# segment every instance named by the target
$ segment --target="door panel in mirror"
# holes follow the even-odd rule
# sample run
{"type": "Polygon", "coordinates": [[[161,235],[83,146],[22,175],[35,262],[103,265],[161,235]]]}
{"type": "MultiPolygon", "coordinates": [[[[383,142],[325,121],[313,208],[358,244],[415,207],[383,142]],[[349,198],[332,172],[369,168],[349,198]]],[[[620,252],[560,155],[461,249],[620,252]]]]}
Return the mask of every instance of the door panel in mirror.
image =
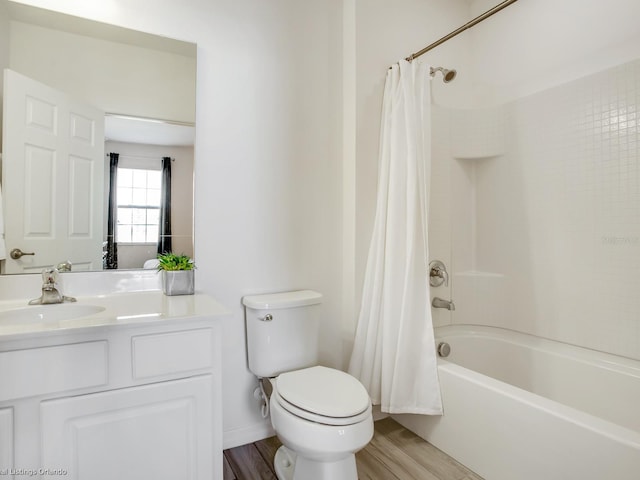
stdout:
{"type": "Polygon", "coordinates": [[[74,264],[84,270],[102,268],[102,222],[103,148],[104,112],[76,101],[66,94],[6,68],[4,75],[4,151],[2,169],[5,222],[5,242],[9,250],[16,248],[36,254],[16,259],[6,258],[3,273],[30,273],[72,258],[74,264]]]}

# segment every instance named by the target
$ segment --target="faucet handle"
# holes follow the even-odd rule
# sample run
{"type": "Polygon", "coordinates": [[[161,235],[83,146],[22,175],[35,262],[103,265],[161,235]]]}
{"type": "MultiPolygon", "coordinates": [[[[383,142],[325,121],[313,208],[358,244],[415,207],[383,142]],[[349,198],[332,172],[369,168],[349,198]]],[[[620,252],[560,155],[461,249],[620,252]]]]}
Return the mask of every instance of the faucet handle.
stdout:
{"type": "Polygon", "coordinates": [[[59,272],[57,268],[53,267],[42,270],[42,273],[43,285],[54,285],[57,281],[59,272]]]}
{"type": "Polygon", "coordinates": [[[429,265],[430,286],[437,287],[443,284],[448,287],[449,280],[449,276],[444,263],[438,260],[433,260],[429,265]]]}
{"type": "Polygon", "coordinates": [[[60,272],[68,272],[72,270],[72,263],[68,260],[67,260],[58,264],[55,268],[60,272]]]}
{"type": "Polygon", "coordinates": [[[445,287],[446,286],[448,286],[449,282],[449,276],[447,271],[443,269],[439,271],[439,276],[443,279],[445,287]]]}

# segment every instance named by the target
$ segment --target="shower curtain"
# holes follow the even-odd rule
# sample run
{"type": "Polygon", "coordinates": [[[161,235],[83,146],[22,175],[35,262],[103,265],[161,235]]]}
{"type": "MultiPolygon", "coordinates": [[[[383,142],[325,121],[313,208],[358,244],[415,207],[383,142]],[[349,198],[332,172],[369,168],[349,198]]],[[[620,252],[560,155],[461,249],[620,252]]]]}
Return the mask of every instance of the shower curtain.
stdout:
{"type": "Polygon", "coordinates": [[[381,404],[381,411],[391,413],[442,414],[431,313],[429,301],[427,216],[430,175],[430,70],[428,65],[402,60],[388,71],[385,85],[380,137],[378,190],[374,228],[367,261],[362,300],[349,372],[361,381],[368,390],[374,405],[381,404]]]}

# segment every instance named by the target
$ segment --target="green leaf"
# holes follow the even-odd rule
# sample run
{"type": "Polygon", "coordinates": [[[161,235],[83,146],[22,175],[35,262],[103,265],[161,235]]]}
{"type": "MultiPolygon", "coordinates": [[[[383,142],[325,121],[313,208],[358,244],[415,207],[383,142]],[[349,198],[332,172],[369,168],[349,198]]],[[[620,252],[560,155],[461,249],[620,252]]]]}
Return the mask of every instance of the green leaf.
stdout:
{"type": "Polygon", "coordinates": [[[163,254],[159,254],[157,257],[159,261],[158,270],[176,271],[177,270],[192,270],[196,267],[192,260],[188,255],[180,254],[175,254],[170,252],[166,252],[163,254]]]}

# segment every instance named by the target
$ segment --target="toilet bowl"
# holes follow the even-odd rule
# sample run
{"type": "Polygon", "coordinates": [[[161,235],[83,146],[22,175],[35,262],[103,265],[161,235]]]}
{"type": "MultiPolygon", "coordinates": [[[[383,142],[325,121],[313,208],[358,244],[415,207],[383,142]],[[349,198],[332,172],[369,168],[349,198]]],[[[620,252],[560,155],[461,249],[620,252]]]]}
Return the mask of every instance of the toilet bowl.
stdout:
{"type": "Polygon", "coordinates": [[[311,290],[298,291],[242,297],[246,315],[248,358],[249,369],[260,379],[270,379],[272,390],[269,405],[272,426],[283,445],[278,450],[274,459],[275,472],[280,480],[358,480],[354,453],[366,446],[373,436],[373,418],[370,398],[365,388],[357,379],[342,371],[318,365],[318,334],[320,319],[318,307],[323,295],[311,290]]]}
{"type": "Polygon", "coordinates": [[[270,401],[271,421],[278,437],[283,444],[274,458],[274,467],[280,480],[304,479],[309,480],[357,480],[357,474],[354,454],[368,444],[373,435],[373,425],[371,403],[367,392],[357,380],[344,372],[320,366],[316,366],[282,374],[271,381],[273,388],[270,401]]]}

